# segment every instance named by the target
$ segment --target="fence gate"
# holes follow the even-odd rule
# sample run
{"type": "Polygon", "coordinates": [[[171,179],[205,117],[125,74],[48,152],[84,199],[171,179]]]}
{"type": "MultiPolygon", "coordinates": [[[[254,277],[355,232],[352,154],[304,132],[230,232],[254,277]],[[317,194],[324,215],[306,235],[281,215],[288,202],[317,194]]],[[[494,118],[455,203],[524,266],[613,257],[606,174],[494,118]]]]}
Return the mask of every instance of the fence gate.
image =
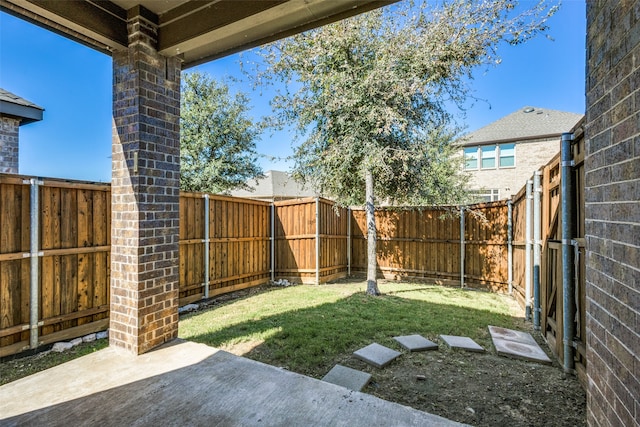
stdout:
{"type": "Polygon", "coordinates": [[[561,157],[557,156],[542,169],[542,230],[541,289],[541,332],[560,361],[566,367],[565,359],[564,334],[565,306],[563,302],[563,275],[571,274],[575,286],[573,298],[569,301],[575,303],[575,308],[572,327],[575,335],[569,344],[574,348],[573,359],[568,365],[574,366],[578,376],[583,383],[586,377],[585,278],[584,200],[584,142],[582,121],[573,132],[574,139],[571,145],[572,164],[567,165],[571,170],[575,184],[571,186],[574,194],[567,194],[568,200],[572,200],[572,216],[575,227],[569,240],[562,236],[562,193],[561,172],[562,164],[561,157]],[[573,253],[573,264],[568,271],[563,272],[563,244],[570,245],[573,253]]]}

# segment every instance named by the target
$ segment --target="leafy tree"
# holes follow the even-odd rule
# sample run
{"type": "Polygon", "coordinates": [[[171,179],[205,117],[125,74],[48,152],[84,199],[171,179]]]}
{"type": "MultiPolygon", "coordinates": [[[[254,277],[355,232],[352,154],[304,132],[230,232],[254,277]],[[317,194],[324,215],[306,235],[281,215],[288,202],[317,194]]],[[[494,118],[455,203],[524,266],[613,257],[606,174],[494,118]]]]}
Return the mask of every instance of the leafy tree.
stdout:
{"type": "Polygon", "coordinates": [[[475,68],[498,63],[497,46],[502,42],[518,44],[545,30],[546,19],[556,11],[542,1],[522,13],[515,14],[516,1],[502,0],[489,1],[451,0],[428,6],[426,1],[416,2],[408,1],[361,15],[280,41],[261,51],[267,67],[258,74],[259,81],[279,81],[287,83],[287,89],[275,97],[272,103],[278,113],[277,123],[295,123],[304,141],[295,151],[296,173],[321,192],[335,198],[341,204],[365,204],[368,227],[368,254],[367,293],[377,295],[375,205],[380,200],[398,203],[449,203],[458,201],[463,193],[459,170],[452,158],[452,145],[458,133],[446,108],[453,104],[461,108],[470,95],[469,81],[475,68]]]}
{"type": "Polygon", "coordinates": [[[225,193],[232,189],[242,188],[251,189],[245,182],[250,179],[262,176],[262,171],[258,165],[255,141],[260,132],[260,127],[247,117],[248,97],[240,92],[234,96],[230,95],[228,84],[220,83],[206,75],[195,72],[184,75],[181,100],[181,165],[180,184],[182,190],[221,193],[225,193]]]}

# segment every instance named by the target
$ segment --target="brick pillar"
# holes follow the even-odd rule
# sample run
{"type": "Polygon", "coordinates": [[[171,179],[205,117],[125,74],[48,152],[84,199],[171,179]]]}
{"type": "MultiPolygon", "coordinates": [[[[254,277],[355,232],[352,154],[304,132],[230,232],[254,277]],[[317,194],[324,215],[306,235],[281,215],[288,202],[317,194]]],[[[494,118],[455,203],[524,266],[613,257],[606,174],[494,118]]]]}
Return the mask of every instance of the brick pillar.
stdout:
{"type": "Polygon", "coordinates": [[[179,149],[180,81],[181,62],[176,58],[168,58],[156,53],[157,17],[140,6],[128,12],[129,50],[113,52],[113,120],[112,163],[112,213],[110,345],[123,348],[134,354],[140,354],[177,337],[178,325],[178,291],[179,183],[180,154],[179,149]]]}
{"type": "Polygon", "coordinates": [[[0,116],[0,173],[4,173],[17,174],[19,167],[19,130],[20,120],[18,119],[6,116],[0,116]]]}
{"type": "Polygon", "coordinates": [[[617,1],[587,1],[587,68],[586,91],[587,110],[585,160],[586,309],[587,359],[587,421],[590,426],[640,426],[640,157],[640,0],[617,1]]]}

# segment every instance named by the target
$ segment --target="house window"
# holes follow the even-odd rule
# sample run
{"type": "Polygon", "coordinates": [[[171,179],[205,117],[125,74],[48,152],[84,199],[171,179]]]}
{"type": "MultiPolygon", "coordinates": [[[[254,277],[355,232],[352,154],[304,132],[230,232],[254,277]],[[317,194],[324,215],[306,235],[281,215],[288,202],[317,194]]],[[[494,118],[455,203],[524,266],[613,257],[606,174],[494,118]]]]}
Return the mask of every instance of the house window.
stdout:
{"type": "Polygon", "coordinates": [[[469,193],[472,195],[476,202],[490,202],[499,200],[499,189],[485,189],[481,190],[471,190],[469,193]]]}
{"type": "Polygon", "coordinates": [[[480,148],[481,154],[481,169],[491,168],[495,168],[496,164],[496,146],[484,146],[480,148]]]}
{"type": "Polygon", "coordinates": [[[478,167],[478,148],[476,147],[472,147],[470,148],[465,148],[464,151],[465,165],[465,169],[477,169],[478,167]]]}
{"type": "Polygon", "coordinates": [[[469,147],[464,148],[465,170],[487,169],[504,168],[515,167],[515,143],[508,143],[504,144],[469,147]]]}
{"type": "Polygon", "coordinates": [[[511,143],[512,144],[503,144],[499,145],[499,167],[515,167],[515,144],[511,143]]]}

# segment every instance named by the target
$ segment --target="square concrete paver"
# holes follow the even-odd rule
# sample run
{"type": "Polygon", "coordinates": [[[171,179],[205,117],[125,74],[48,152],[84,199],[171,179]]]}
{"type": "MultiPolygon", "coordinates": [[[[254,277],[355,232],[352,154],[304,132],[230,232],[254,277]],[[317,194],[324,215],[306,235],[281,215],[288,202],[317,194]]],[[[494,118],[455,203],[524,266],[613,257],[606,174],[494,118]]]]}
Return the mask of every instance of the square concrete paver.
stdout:
{"type": "Polygon", "coordinates": [[[353,353],[355,357],[378,368],[382,368],[401,355],[401,353],[389,348],[376,343],[374,343],[358,350],[353,353]]]}
{"type": "Polygon", "coordinates": [[[552,364],[551,360],[537,343],[533,337],[529,333],[491,326],[488,327],[496,350],[499,355],[527,360],[547,364],[552,364]]]}
{"type": "Polygon", "coordinates": [[[526,332],[513,330],[501,327],[492,326],[488,326],[489,331],[492,338],[497,338],[522,343],[524,344],[537,345],[536,341],[530,334],[526,332]]]}
{"type": "Polygon", "coordinates": [[[333,367],[322,379],[323,381],[338,385],[356,391],[361,391],[369,382],[372,375],[361,371],[349,368],[338,364],[333,367]]]}
{"type": "Polygon", "coordinates": [[[399,336],[393,338],[402,346],[410,351],[420,351],[437,350],[439,345],[417,334],[413,334],[415,335],[399,336]]]}
{"type": "Polygon", "coordinates": [[[485,352],[485,349],[469,337],[456,336],[446,335],[440,335],[440,338],[451,348],[461,349],[466,351],[477,352],[485,352]]]}
{"type": "Polygon", "coordinates": [[[498,354],[500,355],[532,361],[547,364],[552,364],[551,360],[541,348],[537,344],[533,345],[497,338],[493,338],[493,343],[498,354]]]}

